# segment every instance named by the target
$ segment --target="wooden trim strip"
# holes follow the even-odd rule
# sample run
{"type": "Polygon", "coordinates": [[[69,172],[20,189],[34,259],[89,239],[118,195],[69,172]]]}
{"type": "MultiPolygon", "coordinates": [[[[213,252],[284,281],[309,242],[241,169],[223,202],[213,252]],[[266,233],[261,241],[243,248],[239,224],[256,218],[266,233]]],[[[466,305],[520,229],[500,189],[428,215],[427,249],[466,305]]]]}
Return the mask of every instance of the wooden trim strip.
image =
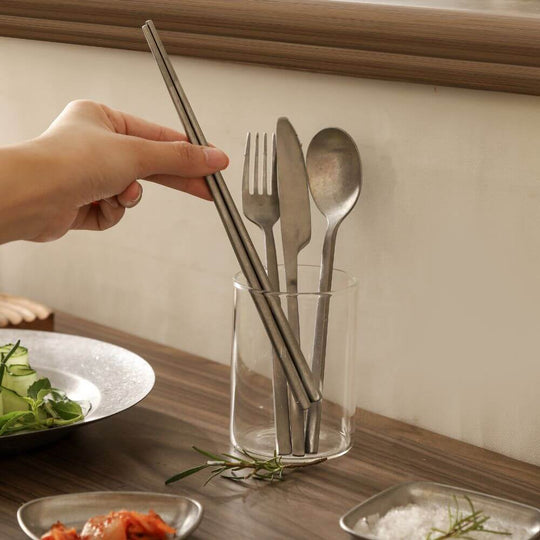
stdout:
{"type": "Polygon", "coordinates": [[[318,0],[208,0],[204,2],[196,0],[160,0],[149,2],[138,0],[86,0],[83,5],[79,0],[3,0],[0,9],[0,35],[4,36],[138,50],[148,50],[139,26],[148,18],[153,18],[170,53],[198,57],[351,76],[415,82],[540,95],[540,10],[523,14],[515,9],[508,13],[473,11],[318,0]]]}

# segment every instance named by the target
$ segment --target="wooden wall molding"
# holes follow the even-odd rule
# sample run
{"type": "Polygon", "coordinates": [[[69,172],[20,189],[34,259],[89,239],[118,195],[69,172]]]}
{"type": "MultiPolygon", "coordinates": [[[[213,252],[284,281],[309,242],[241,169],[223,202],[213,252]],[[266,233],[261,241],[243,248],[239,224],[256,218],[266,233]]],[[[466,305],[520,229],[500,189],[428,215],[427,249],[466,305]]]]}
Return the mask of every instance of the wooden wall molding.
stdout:
{"type": "Polygon", "coordinates": [[[451,9],[452,0],[443,8],[406,5],[396,0],[397,5],[319,0],[84,0],[1,0],[0,5],[0,35],[12,37],[137,50],[148,50],[140,26],[148,19],[153,19],[170,54],[174,54],[342,75],[403,81],[540,95],[540,9],[520,11],[519,6],[528,0],[514,0],[510,11],[451,9]]]}

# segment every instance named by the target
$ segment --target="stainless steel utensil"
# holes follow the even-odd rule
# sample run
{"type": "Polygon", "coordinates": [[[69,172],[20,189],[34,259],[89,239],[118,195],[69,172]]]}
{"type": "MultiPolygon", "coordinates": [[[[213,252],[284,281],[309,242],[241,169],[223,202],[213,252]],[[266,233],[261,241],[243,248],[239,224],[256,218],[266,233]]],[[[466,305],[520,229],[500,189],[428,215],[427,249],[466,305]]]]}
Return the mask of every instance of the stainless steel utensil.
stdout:
{"type": "Polygon", "coordinates": [[[383,540],[373,535],[371,531],[377,520],[393,509],[411,504],[422,506],[428,506],[437,503],[446,507],[454,508],[454,497],[469,497],[476,509],[484,510],[485,514],[495,518],[503,519],[509,526],[520,527],[526,530],[532,540],[540,537],[540,510],[533,507],[485,494],[456,487],[430,482],[411,482],[394,486],[368,499],[350,510],[342,516],[339,523],[342,529],[353,537],[364,540],[383,540]]]}
{"type": "MultiPolygon", "coordinates": [[[[259,133],[255,137],[255,145],[253,175],[252,181],[250,183],[250,151],[251,133],[247,137],[244,160],[242,191],[243,210],[246,217],[255,224],[260,227],[264,234],[265,241],[266,265],[270,282],[274,291],[279,291],[279,280],[276,249],[273,231],[273,227],[280,217],[276,164],[275,137],[273,137],[271,168],[271,183],[269,187],[267,176],[268,167],[267,162],[267,134],[264,134],[263,145],[262,190],[259,185],[259,133]]],[[[274,413],[276,432],[276,442],[278,454],[285,455],[291,453],[287,383],[284,372],[274,351],[273,352],[273,379],[274,413]]]]}
{"type": "MultiPolygon", "coordinates": [[[[309,243],[311,236],[311,222],[307,173],[303,153],[296,133],[288,118],[278,118],[276,133],[277,145],[277,172],[280,202],[281,222],[281,231],[286,284],[286,289],[289,294],[287,298],[287,316],[292,329],[295,336],[300,344],[300,330],[297,293],[298,289],[298,253],[309,243]]],[[[290,408],[290,415],[292,450],[293,455],[302,457],[305,453],[304,418],[304,413],[291,399],[290,408]]]]}
{"type": "Polygon", "coordinates": [[[17,519],[21,528],[30,539],[39,540],[50,528],[55,522],[60,521],[69,527],[74,527],[80,531],[89,518],[100,515],[105,515],[114,510],[128,510],[145,513],[152,510],[159,514],[165,522],[176,529],[176,533],[171,540],[178,540],[186,538],[198,527],[203,515],[203,509],[200,503],[190,498],[178,495],[147,492],[111,491],[102,491],[56,495],[33,500],[21,506],[17,513],[17,519]]]}
{"type": "MultiPolygon", "coordinates": [[[[319,286],[319,291],[323,293],[331,290],[333,265],[337,232],[342,221],[350,212],[358,200],[362,182],[360,157],[355,142],[346,132],[336,128],[327,128],[319,132],[312,140],[308,148],[306,162],[309,180],[309,186],[313,200],[328,222],[323,245],[319,286]]],[[[312,372],[316,386],[321,390],[324,378],[327,333],[328,329],[329,297],[322,294],[318,302],[312,360],[312,372]]],[[[306,452],[311,453],[318,452],[322,404],[320,402],[310,407],[307,417],[306,452]]]]}
{"type": "MultiPolygon", "coordinates": [[[[319,388],[314,383],[311,372],[277,298],[265,295],[252,295],[256,306],[269,337],[277,353],[295,398],[303,409],[307,409],[311,403],[320,400],[319,388]]],[[[205,178],[243,273],[252,289],[271,290],[271,284],[223,178],[219,172],[205,178]]],[[[206,146],[207,142],[178,79],[153,23],[150,19],[142,27],[146,39],[166,84],[174,105],[184,126],[188,138],[192,143],[206,146]]]]}

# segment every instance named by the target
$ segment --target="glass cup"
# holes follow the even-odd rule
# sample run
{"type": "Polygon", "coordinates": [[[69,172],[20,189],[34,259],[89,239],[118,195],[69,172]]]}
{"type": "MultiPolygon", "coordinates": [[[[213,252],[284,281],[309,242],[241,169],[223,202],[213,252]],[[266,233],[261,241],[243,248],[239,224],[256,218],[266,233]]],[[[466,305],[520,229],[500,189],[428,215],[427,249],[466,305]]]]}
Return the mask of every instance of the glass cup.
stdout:
{"type": "MultiPolygon", "coordinates": [[[[231,441],[235,448],[246,451],[260,458],[271,458],[276,453],[281,453],[285,462],[306,461],[323,457],[330,458],[342,455],[350,449],[353,430],[353,417],[356,406],[354,366],[356,362],[355,348],[357,296],[357,280],[342,270],[334,269],[332,291],[327,293],[317,293],[320,267],[299,265],[298,270],[298,293],[290,294],[286,292],[266,293],[249,287],[241,272],[234,277],[234,315],[231,378],[232,391],[230,426],[231,441]],[[273,383],[273,362],[279,362],[258,314],[252,295],[272,294],[278,297],[285,312],[297,303],[301,349],[308,363],[312,369],[313,346],[318,306],[325,296],[329,303],[329,310],[324,375],[320,387],[322,395],[318,449],[306,445],[311,453],[300,451],[289,453],[279,452],[276,429],[275,406],[283,406],[283,402],[275,403],[273,383]]],[[[316,413],[305,411],[296,422],[296,437],[305,437],[308,415],[316,413]]],[[[279,272],[281,285],[285,283],[284,270],[280,267],[279,272]]],[[[286,404],[285,408],[289,407],[289,415],[285,414],[286,424],[288,416],[292,421],[291,405],[286,404]]]]}

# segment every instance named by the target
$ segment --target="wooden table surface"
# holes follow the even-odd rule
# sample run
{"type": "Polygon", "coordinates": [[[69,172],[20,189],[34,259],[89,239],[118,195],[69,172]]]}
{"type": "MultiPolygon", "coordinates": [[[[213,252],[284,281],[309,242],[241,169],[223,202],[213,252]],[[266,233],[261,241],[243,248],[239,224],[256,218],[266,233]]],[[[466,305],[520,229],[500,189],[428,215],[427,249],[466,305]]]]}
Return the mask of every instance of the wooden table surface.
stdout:
{"type": "Polygon", "coordinates": [[[138,353],[150,363],[156,372],[156,384],[150,395],[138,405],[111,418],[85,426],[50,446],[12,457],[2,457],[4,464],[0,473],[0,539],[25,539],[16,522],[16,511],[21,504],[35,498],[63,493],[102,490],[138,490],[180,494],[200,500],[205,510],[203,519],[192,539],[337,539],[348,537],[339,529],[338,520],[345,511],[372,495],[392,485],[406,481],[429,480],[472,489],[534,505],[540,505],[540,468],[365,411],[358,411],[354,447],[346,456],[291,475],[282,484],[254,483],[248,487],[218,478],[203,488],[204,476],[196,475],[166,487],[163,481],[173,474],[202,461],[191,449],[192,444],[219,452],[228,450],[229,370],[226,366],[61,313],[56,316],[56,331],[87,336],[117,344],[138,353]]]}

